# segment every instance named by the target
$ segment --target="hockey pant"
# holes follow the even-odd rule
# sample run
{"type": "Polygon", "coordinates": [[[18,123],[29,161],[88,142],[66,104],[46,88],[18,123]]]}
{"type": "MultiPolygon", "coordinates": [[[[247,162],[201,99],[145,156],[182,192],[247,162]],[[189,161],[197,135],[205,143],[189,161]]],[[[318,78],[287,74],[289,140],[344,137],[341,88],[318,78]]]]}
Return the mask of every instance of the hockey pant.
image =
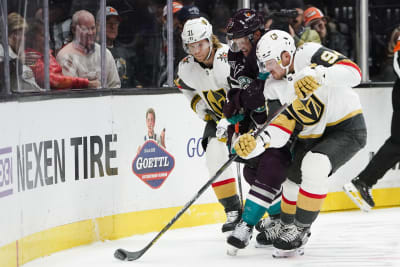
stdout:
{"type": "Polygon", "coordinates": [[[276,215],[280,213],[280,208],[281,186],[287,176],[287,170],[290,165],[291,157],[290,150],[286,147],[278,149],[274,148],[267,149],[264,153],[259,156],[259,160],[256,169],[246,164],[243,170],[244,177],[251,187],[247,197],[242,217],[245,222],[251,225],[255,225],[262,218],[266,211],[267,211],[269,215],[276,215]]]}
{"type": "Polygon", "coordinates": [[[304,227],[308,227],[314,222],[318,215],[328,192],[328,177],[349,160],[366,144],[366,130],[363,116],[360,114],[332,128],[327,128],[324,134],[321,138],[310,141],[298,141],[294,149],[294,161],[289,170],[288,180],[283,184],[283,188],[281,208],[281,219],[283,223],[287,224],[295,222],[299,226],[304,227]]]}

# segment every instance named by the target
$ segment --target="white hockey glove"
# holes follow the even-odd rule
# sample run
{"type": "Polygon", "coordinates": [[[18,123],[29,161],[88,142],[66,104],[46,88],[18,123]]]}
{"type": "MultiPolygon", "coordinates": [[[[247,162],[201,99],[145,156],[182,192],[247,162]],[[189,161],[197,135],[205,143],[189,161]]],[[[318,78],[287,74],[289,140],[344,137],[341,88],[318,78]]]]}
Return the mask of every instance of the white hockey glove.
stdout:
{"type": "Polygon", "coordinates": [[[316,90],[322,85],[324,84],[325,74],[325,67],[321,66],[316,66],[312,65],[312,66],[304,68],[297,76],[296,74],[296,80],[294,84],[295,92],[298,98],[302,100],[306,99],[316,90]]]}
{"type": "Polygon", "coordinates": [[[228,132],[227,131],[230,124],[226,118],[222,118],[218,123],[216,127],[216,136],[218,139],[219,140],[223,142],[226,142],[228,136],[228,132]]]}
{"type": "Polygon", "coordinates": [[[236,152],[241,158],[246,159],[250,159],[258,156],[264,152],[267,147],[268,149],[270,138],[265,132],[263,132],[255,138],[254,136],[248,133],[242,135],[235,141],[233,146],[236,152]]]}

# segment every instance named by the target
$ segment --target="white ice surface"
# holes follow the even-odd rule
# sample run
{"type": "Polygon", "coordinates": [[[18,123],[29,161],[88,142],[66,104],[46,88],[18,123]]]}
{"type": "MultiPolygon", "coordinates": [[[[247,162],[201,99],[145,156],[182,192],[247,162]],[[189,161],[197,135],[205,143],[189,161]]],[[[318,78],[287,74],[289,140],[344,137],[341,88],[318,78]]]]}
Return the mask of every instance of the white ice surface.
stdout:
{"type": "Polygon", "coordinates": [[[192,228],[169,230],[138,260],[131,262],[122,262],[113,257],[114,250],[121,247],[131,251],[136,251],[142,249],[155,237],[156,233],[135,236],[114,241],[100,242],[56,253],[50,256],[37,259],[24,265],[24,267],[83,267],[94,266],[99,267],[144,266],[148,267],[157,266],[241,267],[270,267],[277,266],[281,267],[294,266],[298,267],[359,266],[400,266],[400,208],[376,209],[368,213],[357,211],[329,213],[324,213],[319,216],[311,229],[312,235],[305,249],[305,255],[287,259],[272,259],[272,248],[254,248],[256,231],[249,246],[245,249],[239,251],[238,255],[234,257],[226,255],[226,248],[225,237],[220,232],[220,225],[210,225],[192,228]]]}

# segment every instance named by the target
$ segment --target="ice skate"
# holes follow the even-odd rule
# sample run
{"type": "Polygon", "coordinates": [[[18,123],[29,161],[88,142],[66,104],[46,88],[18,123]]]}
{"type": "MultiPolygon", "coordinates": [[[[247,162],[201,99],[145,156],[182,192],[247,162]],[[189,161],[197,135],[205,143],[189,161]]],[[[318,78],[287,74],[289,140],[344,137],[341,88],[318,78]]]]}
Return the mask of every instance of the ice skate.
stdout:
{"type": "Polygon", "coordinates": [[[375,206],[375,204],[373,200],[371,192],[371,188],[369,187],[362,181],[357,177],[353,179],[352,178],[351,182],[344,185],[343,188],[345,192],[356,205],[363,211],[367,212],[371,210],[371,208],[375,206]]]}
{"type": "Polygon", "coordinates": [[[280,220],[280,214],[276,214],[278,215],[270,215],[267,217],[262,219],[256,224],[255,228],[258,232],[262,232],[266,230],[266,229],[270,227],[271,222],[273,222],[279,220],[280,220]]]}
{"type": "Polygon", "coordinates": [[[241,211],[237,210],[233,210],[235,211],[230,211],[226,213],[227,219],[227,220],[222,226],[222,232],[228,235],[235,229],[235,227],[239,222],[241,218],[241,211]]]}
{"type": "Polygon", "coordinates": [[[253,226],[249,225],[245,222],[241,220],[236,226],[231,235],[229,236],[227,240],[228,246],[227,254],[233,256],[237,254],[238,249],[242,249],[246,247],[249,243],[250,239],[252,238],[253,226]]]}
{"type": "Polygon", "coordinates": [[[285,226],[280,237],[276,239],[273,243],[275,250],[272,254],[274,258],[281,258],[292,257],[298,255],[304,255],[304,246],[307,242],[311,234],[309,228],[303,227],[299,227],[294,224],[290,224],[292,225],[285,226]]]}
{"type": "Polygon", "coordinates": [[[272,257],[275,258],[288,258],[298,256],[303,256],[304,254],[304,247],[301,247],[296,249],[290,250],[285,250],[275,249],[272,254],[272,257]]]}
{"type": "Polygon", "coordinates": [[[265,226],[264,231],[260,233],[256,236],[256,242],[255,247],[258,248],[268,247],[272,245],[275,240],[279,237],[282,232],[283,226],[279,218],[278,220],[270,221],[269,225],[265,226]]]}

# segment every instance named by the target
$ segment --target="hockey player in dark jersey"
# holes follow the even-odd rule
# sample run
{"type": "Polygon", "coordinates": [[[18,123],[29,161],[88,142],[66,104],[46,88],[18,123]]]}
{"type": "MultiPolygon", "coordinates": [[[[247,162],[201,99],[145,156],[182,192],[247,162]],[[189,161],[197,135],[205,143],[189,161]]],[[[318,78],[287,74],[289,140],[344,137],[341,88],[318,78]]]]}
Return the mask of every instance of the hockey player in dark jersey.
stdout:
{"type": "MultiPolygon", "coordinates": [[[[241,9],[235,13],[228,23],[227,28],[228,44],[230,48],[228,55],[228,61],[230,65],[230,76],[231,88],[228,93],[228,101],[224,106],[224,114],[226,118],[221,120],[217,127],[217,136],[222,137],[227,131],[228,139],[227,143],[230,148],[237,134],[234,125],[238,125],[239,134],[245,133],[264,123],[267,117],[267,112],[265,100],[263,94],[264,83],[269,73],[259,73],[255,51],[256,44],[264,32],[264,23],[262,17],[252,9],[241,9]]],[[[244,249],[248,245],[254,227],[267,211],[270,218],[267,224],[262,221],[258,225],[258,230],[262,230],[280,216],[280,205],[281,185],[286,178],[286,171],[290,163],[290,153],[287,145],[282,147],[265,150],[262,154],[243,160],[244,164],[243,172],[246,180],[251,187],[246,200],[241,220],[227,240],[229,245],[228,254],[236,254],[237,249],[244,249]]]]}
{"type": "MultiPolygon", "coordinates": [[[[267,230],[275,248],[273,256],[282,257],[288,256],[295,252],[302,254],[302,250],[310,235],[310,227],[317,217],[328,192],[328,178],[339,168],[353,157],[366,144],[366,128],[359,98],[352,88],[361,82],[361,71],[357,65],[339,53],[315,43],[307,43],[296,50],[293,38],[284,31],[273,30],[263,35],[257,45],[257,57],[259,61],[260,71],[267,71],[271,73],[271,77],[265,82],[264,95],[266,99],[278,99],[283,103],[291,103],[285,113],[281,114],[281,119],[288,130],[293,130],[298,124],[301,128],[294,148],[293,161],[289,168],[288,178],[283,184],[280,222],[267,230]]],[[[240,136],[234,147],[238,155],[245,158],[254,153],[275,145],[275,139],[282,140],[282,133],[270,131],[267,136],[259,136],[255,138],[248,134],[240,136]]]]}

